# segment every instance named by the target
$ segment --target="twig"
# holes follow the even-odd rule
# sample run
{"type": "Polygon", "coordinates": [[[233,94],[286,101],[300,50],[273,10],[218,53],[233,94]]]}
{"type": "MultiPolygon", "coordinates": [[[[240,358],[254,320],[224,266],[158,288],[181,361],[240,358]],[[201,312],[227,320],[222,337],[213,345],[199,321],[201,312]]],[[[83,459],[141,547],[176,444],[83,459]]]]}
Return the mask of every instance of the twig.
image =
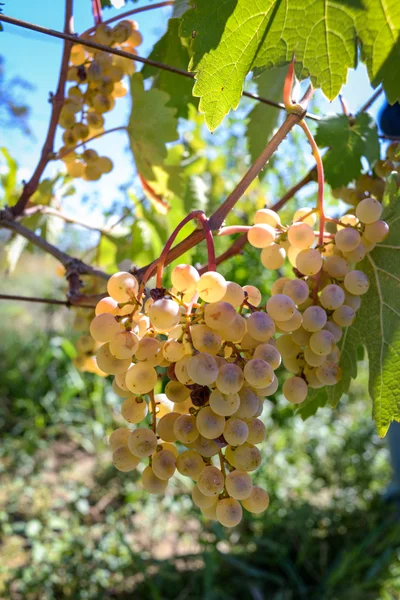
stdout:
{"type": "Polygon", "coordinates": [[[233,235],[239,233],[247,233],[251,228],[251,226],[247,226],[233,225],[235,226],[222,227],[218,232],[218,236],[233,235]]]}
{"type": "MultiPolygon", "coordinates": [[[[72,306],[72,303],[69,301],[65,301],[54,299],[46,298],[30,297],[26,296],[14,295],[0,294],[0,300],[11,300],[24,301],[34,303],[40,303],[54,305],[62,305],[68,307],[72,306]]],[[[94,305],[78,304],[82,308],[88,308],[93,309],[94,305]]]]}
{"type": "MultiPolygon", "coordinates": [[[[169,0],[167,1],[161,2],[150,5],[145,6],[130,10],[103,21],[101,22],[105,25],[109,25],[114,22],[125,19],[130,16],[143,12],[159,8],[166,6],[171,6],[175,3],[169,0]]],[[[92,33],[97,27],[93,27],[85,31],[83,35],[92,33]]]]}
{"type": "MultiPolygon", "coordinates": [[[[67,75],[70,51],[72,45],[70,39],[65,38],[58,84],[56,94],[51,98],[52,108],[50,120],[46,138],[42,148],[40,159],[30,180],[24,186],[21,196],[15,205],[11,208],[11,212],[16,216],[22,213],[30,198],[36,190],[39,184],[42,175],[50,159],[53,149],[56,130],[64,100],[64,94],[67,75]]],[[[73,0],[66,0],[65,9],[65,16],[64,31],[68,38],[74,37],[70,34],[72,26],[72,16],[73,0]]]]}
{"type": "Polygon", "coordinates": [[[383,88],[379,87],[375,92],[360,109],[359,112],[366,112],[372,105],[375,101],[381,94],[383,92],[383,88]]]}
{"type": "Polygon", "coordinates": [[[339,96],[339,100],[343,114],[346,116],[349,116],[349,113],[347,105],[342,95],[340,93],[339,96]]]}
{"type": "Polygon", "coordinates": [[[81,142],[74,147],[69,148],[62,152],[58,152],[54,159],[61,159],[78,149],[84,146],[94,140],[108,134],[118,131],[126,131],[127,127],[123,126],[119,126],[108,130],[103,131],[81,142]]]}
{"type": "Polygon", "coordinates": [[[68,216],[57,210],[47,206],[38,205],[31,208],[33,209],[27,208],[21,216],[21,217],[30,216],[39,212],[42,214],[54,216],[63,220],[68,223],[80,226],[102,234],[108,234],[111,232],[107,229],[100,228],[89,224],[68,216]]]}
{"type": "Polygon", "coordinates": [[[96,28],[102,22],[101,5],[100,0],[92,0],[92,10],[95,24],[96,28]]]}
{"type": "MultiPolygon", "coordinates": [[[[57,38],[67,40],[75,44],[79,44],[90,48],[126,58],[183,76],[190,79],[195,79],[195,74],[171,66],[163,63],[121,50],[103,45],[93,41],[40,26],[4,15],[0,13],[0,22],[4,22],[57,38]]],[[[244,91],[243,95],[281,110],[285,110],[284,105],[258,96],[249,92],[244,91]]],[[[306,112],[304,116],[315,121],[321,120],[319,116],[306,112]]]]}

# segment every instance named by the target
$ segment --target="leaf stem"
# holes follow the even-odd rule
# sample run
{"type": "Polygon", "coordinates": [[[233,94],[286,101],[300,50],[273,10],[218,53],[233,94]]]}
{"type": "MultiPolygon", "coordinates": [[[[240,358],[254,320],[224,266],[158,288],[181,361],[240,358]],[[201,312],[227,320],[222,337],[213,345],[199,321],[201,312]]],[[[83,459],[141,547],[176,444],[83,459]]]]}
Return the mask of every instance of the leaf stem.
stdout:
{"type": "Polygon", "coordinates": [[[65,14],[64,31],[65,39],[57,88],[55,95],[51,99],[52,107],[50,120],[45,141],[43,145],[39,161],[29,181],[25,184],[20,197],[17,202],[11,209],[12,214],[16,216],[22,213],[27,205],[29,200],[38,187],[42,175],[52,155],[57,125],[64,101],[65,87],[67,76],[70,52],[72,45],[71,38],[75,37],[71,35],[73,19],[73,0],[66,0],[65,5],[65,14]]]}
{"type": "Polygon", "coordinates": [[[233,226],[223,227],[218,231],[218,236],[233,235],[239,233],[247,233],[251,228],[251,226],[244,226],[237,225],[233,226]]]}

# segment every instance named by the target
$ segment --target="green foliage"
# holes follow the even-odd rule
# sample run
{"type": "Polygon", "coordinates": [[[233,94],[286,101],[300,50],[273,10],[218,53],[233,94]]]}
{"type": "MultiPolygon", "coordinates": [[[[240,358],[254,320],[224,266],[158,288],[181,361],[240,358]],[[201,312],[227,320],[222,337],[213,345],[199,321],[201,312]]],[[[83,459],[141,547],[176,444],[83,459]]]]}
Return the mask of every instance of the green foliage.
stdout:
{"type": "Polygon", "coordinates": [[[310,77],[314,87],[320,87],[329,99],[336,97],[346,80],[348,69],[356,67],[358,39],[361,40],[363,60],[367,63],[374,86],[382,82],[392,102],[400,97],[399,80],[392,76],[400,55],[399,42],[395,33],[400,26],[396,0],[391,0],[383,9],[377,0],[372,0],[362,5],[355,0],[347,3],[336,1],[326,5],[323,0],[281,3],[274,0],[250,3],[246,0],[230,0],[222,4],[207,0],[201,3],[192,2],[191,9],[183,15],[181,35],[191,40],[192,57],[189,68],[197,74],[193,94],[200,98],[200,110],[205,113],[207,123],[211,131],[218,126],[231,109],[236,109],[240,100],[246,75],[255,68],[282,66],[289,62],[295,53],[297,64],[297,73],[300,78],[310,77]]]}
{"type": "MultiPolygon", "coordinates": [[[[154,77],[153,87],[165,92],[171,97],[166,105],[176,109],[176,117],[188,118],[189,103],[197,106],[196,100],[192,95],[192,88],[193,84],[191,79],[180,76],[171,72],[158,69],[149,65],[145,65],[141,72],[143,78],[154,77]]],[[[187,48],[182,44],[182,40],[179,36],[179,29],[180,19],[173,18],[168,21],[168,28],[166,32],[155,45],[149,57],[152,60],[160,62],[183,70],[187,70],[189,59],[187,48]]]]}
{"type": "Polygon", "coordinates": [[[167,155],[166,143],[178,139],[177,128],[176,109],[166,107],[170,98],[165,92],[155,89],[145,91],[141,74],[135,74],[131,78],[132,109],[128,126],[129,137],[132,151],[138,172],[147,180],[151,181],[155,178],[154,167],[158,166],[162,167],[167,155]]]}
{"type": "Polygon", "coordinates": [[[325,180],[334,188],[345,185],[358,178],[362,171],[361,157],[366,157],[371,167],[380,156],[380,147],[376,123],[368,113],[361,113],[353,119],[343,115],[334,116],[320,121],[315,138],[317,143],[321,148],[329,147],[329,151],[324,158],[325,180]]]}

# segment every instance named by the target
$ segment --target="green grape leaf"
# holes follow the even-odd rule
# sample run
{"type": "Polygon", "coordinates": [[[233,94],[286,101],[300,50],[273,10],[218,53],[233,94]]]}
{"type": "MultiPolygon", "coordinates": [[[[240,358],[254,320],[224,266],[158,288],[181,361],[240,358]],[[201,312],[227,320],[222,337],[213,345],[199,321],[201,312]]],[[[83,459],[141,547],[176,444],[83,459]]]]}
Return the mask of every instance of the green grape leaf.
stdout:
{"type": "MultiPolygon", "coordinates": [[[[161,70],[149,65],[145,65],[141,72],[144,78],[154,77],[153,87],[168,93],[170,98],[166,105],[177,109],[176,117],[188,118],[188,104],[193,103],[196,107],[198,102],[192,95],[192,89],[193,83],[191,79],[183,77],[165,70],[161,70]]],[[[168,28],[166,32],[158,41],[155,45],[149,57],[152,60],[157,61],[184,70],[188,68],[189,57],[187,48],[182,44],[182,40],[179,36],[179,29],[180,19],[173,18],[168,21],[168,28]]]]}
{"type": "Polygon", "coordinates": [[[334,189],[344,185],[358,178],[362,171],[361,157],[365,157],[371,166],[379,158],[380,154],[379,138],[376,123],[368,113],[362,113],[351,119],[344,115],[340,115],[321,120],[318,124],[318,128],[315,137],[317,143],[321,148],[330,147],[324,158],[324,167],[326,180],[334,189]]]}
{"type": "Polygon", "coordinates": [[[295,53],[297,63],[296,72],[300,79],[310,77],[313,86],[321,89],[330,100],[336,97],[347,78],[348,69],[356,67],[359,41],[362,48],[362,59],[366,62],[374,87],[382,81],[391,103],[400,98],[400,49],[398,32],[400,28],[400,13],[397,0],[367,0],[363,3],[359,0],[333,0],[328,3],[323,0],[255,0],[251,3],[247,0],[202,1],[190,0],[191,9],[184,13],[182,18],[181,35],[191,40],[192,57],[189,69],[197,73],[193,94],[200,97],[200,111],[205,113],[207,125],[213,131],[230,110],[237,108],[242,93],[245,77],[251,71],[266,67],[287,65],[295,53]]]}
{"type": "Polygon", "coordinates": [[[304,402],[299,405],[296,410],[296,414],[299,414],[303,420],[305,420],[310,417],[316,414],[317,410],[327,404],[328,400],[327,388],[323,388],[319,389],[309,389],[308,395],[304,402]]]}
{"type": "Polygon", "coordinates": [[[372,86],[376,87],[382,82],[388,100],[391,104],[400,99],[399,89],[400,73],[400,13],[398,0],[364,0],[366,10],[364,14],[359,14],[356,23],[358,34],[361,41],[361,59],[366,63],[372,86]]]}
{"type": "Polygon", "coordinates": [[[340,381],[334,386],[328,386],[326,389],[329,402],[332,407],[336,407],[343,395],[348,393],[352,379],[356,379],[357,375],[358,348],[360,344],[360,333],[357,325],[359,321],[359,316],[354,325],[344,329],[342,339],[339,341],[338,346],[341,352],[340,366],[342,370],[342,376],[340,381]]]}
{"type": "Polygon", "coordinates": [[[170,97],[163,91],[156,89],[145,91],[142,76],[138,73],[131,77],[130,84],[132,99],[132,108],[128,126],[128,132],[132,151],[138,172],[147,180],[155,179],[153,168],[157,166],[162,167],[167,156],[166,144],[178,139],[177,126],[178,122],[175,115],[176,110],[167,106],[170,97]]]}
{"type": "MultiPolygon", "coordinates": [[[[276,108],[260,103],[256,103],[249,115],[249,119],[246,132],[248,143],[248,147],[252,162],[258,157],[264,148],[277,125],[280,111],[276,108]]],[[[286,73],[286,68],[274,68],[266,70],[255,80],[258,85],[258,94],[271,100],[278,101],[282,100],[283,85],[286,73]]]]}

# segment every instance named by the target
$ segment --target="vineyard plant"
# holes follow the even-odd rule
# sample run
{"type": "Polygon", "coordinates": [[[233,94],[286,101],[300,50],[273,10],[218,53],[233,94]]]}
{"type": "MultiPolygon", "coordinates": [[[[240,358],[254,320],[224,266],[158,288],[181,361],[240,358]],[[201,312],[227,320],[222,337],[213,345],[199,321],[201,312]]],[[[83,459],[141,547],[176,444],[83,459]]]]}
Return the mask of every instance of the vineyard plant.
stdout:
{"type": "MultiPolygon", "coordinates": [[[[271,432],[271,410],[311,427],[321,410],[345,414],[352,389],[363,381],[362,399],[378,436],[384,437],[393,421],[400,421],[400,111],[400,6],[398,1],[307,0],[184,0],[133,3],[115,10],[111,0],[85,0],[92,11],[92,26],[84,32],[74,15],[74,0],[65,0],[63,31],[40,26],[40,1],[35,23],[13,18],[11,1],[2,6],[0,24],[4,30],[34,31],[36,35],[57,38],[62,50],[58,79],[50,95],[51,113],[34,171],[21,183],[11,138],[2,151],[0,233],[3,248],[2,267],[11,281],[18,264],[31,256],[51,256],[55,263],[52,288],[39,297],[26,286],[24,296],[0,292],[3,301],[44,305],[73,314],[74,345],[68,358],[73,369],[111,383],[118,426],[107,429],[110,461],[126,480],[160,501],[181,485],[199,517],[235,532],[246,514],[256,520],[273,508],[274,496],[258,475],[271,432]],[[80,218],[81,189],[89,196],[108,182],[121,151],[132,154],[132,165],[123,199],[103,211],[103,227],[80,218]],[[358,69],[366,69],[372,94],[357,99],[358,111],[351,113],[343,89],[358,69]],[[140,20],[163,12],[163,28],[149,53],[140,51],[146,39],[140,20]],[[384,100],[385,108],[378,120],[371,115],[371,109],[384,100]],[[77,241],[70,233],[75,226],[88,235],[77,241]],[[124,148],[116,148],[116,132],[125,136],[124,148]],[[97,151],[101,140],[107,140],[107,154],[97,151]],[[129,99],[129,118],[121,109],[129,99]]],[[[26,55],[24,76],[29,76],[29,59],[26,55]]]]}

